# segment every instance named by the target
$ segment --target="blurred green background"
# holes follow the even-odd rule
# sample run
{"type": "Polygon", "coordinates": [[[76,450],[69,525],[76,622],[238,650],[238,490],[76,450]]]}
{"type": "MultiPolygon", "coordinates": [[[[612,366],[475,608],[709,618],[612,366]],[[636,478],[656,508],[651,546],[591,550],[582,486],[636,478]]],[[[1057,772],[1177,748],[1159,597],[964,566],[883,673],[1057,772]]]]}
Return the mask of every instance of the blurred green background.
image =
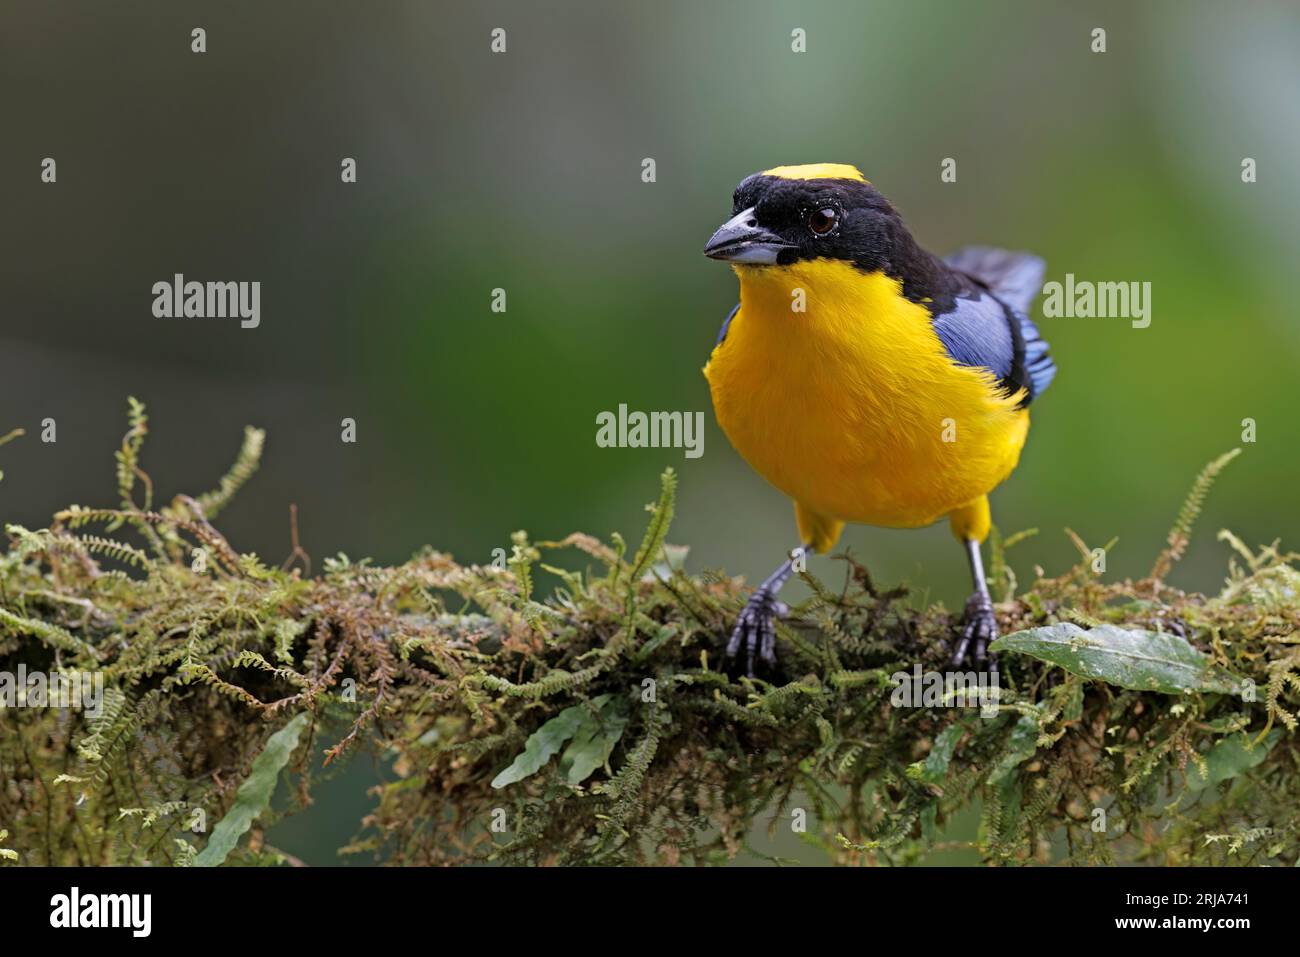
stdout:
{"type": "MultiPolygon", "coordinates": [[[[466,561],[487,561],[517,527],[549,539],[573,530],[636,535],[665,464],[682,474],[675,541],[691,545],[690,564],[761,578],[794,536],[790,504],[745,466],[715,427],[701,367],[737,292],[734,275],[699,254],[743,175],[775,164],[853,162],[899,207],[921,242],[941,255],[971,242],[1034,250],[1048,260],[1048,277],[1152,283],[1152,325],[1138,330],[1122,319],[1039,319],[1061,373],[1039,404],[1020,469],[993,498],[1002,530],[1042,529],[1011,555],[1024,580],[1036,564],[1055,575],[1076,557],[1066,525],[1096,546],[1118,535],[1111,575],[1147,572],[1195,471],[1241,439],[1242,419],[1255,419],[1259,436],[1216,488],[1176,583],[1214,589],[1228,557],[1213,532],[1229,526],[1248,541],[1298,542],[1295,369],[1300,349],[1293,275],[1300,197],[1300,10],[1287,3],[776,2],[552,3],[14,3],[4,0],[0,36],[0,432],[23,425],[30,435],[0,451],[2,519],[38,527],[66,503],[108,504],[128,393],[148,402],[153,428],[144,461],[162,495],[206,490],[231,461],[246,422],[269,430],[264,468],[222,521],[235,547],[277,559],[288,553],[288,503],[299,504],[303,544],[317,561],[338,551],[394,563],[427,542],[466,561]],[[198,280],[261,280],[262,326],[154,319],[151,286],[177,272],[198,280]],[[702,459],[671,450],[597,449],[595,415],[622,403],[643,410],[705,410],[708,427],[702,459]],[[341,158],[357,158],[359,183],[340,183],[341,158]],[[342,417],[358,420],[357,444],[339,441],[342,417]],[[206,28],[208,53],[190,53],[191,28],[206,28]],[[40,161],[57,159],[58,184],[40,183],[40,161]],[[507,53],[489,52],[492,28],[507,30],[507,53]],[[57,420],[57,444],[39,442],[44,417],[57,420]],[[944,157],[957,159],[957,183],[939,182],[944,157]],[[1241,182],[1242,158],[1258,161],[1258,183],[1241,182]],[[1090,52],[1092,28],[1106,28],[1107,53],[1090,52]],[[492,288],[507,290],[507,313],[489,310],[492,288]],[[656,159],[657,183],[640,181],[643,158],[656,159]],[[793,28],[807,31],[807,53],[791,52],[793,28]]],[[[923,598],[957,606],[967,592],[965,563],[944,524],[916,532],[852,528],[843,539],[881,581],[908,580],[923,598]]],[[[328,862],[368,804],[355,786],[371,773],[362,760],[277,840],[310,861],[328,862]]],[[[811,570],[840,574],[823,558],[811,570]]]]}

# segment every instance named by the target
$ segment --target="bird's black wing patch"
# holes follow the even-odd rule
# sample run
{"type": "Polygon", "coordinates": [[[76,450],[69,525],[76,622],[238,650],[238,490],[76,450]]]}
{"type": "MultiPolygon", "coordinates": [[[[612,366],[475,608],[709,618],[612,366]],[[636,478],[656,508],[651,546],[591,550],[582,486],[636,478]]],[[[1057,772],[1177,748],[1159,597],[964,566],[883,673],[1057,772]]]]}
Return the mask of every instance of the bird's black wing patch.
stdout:
{"type": "Polygon", "coordinates": [[[730,325],[740,308],[739,302],[728,314],[723,323],[715,343],[715,348],[723,342],[726,337],[730,325]]]}

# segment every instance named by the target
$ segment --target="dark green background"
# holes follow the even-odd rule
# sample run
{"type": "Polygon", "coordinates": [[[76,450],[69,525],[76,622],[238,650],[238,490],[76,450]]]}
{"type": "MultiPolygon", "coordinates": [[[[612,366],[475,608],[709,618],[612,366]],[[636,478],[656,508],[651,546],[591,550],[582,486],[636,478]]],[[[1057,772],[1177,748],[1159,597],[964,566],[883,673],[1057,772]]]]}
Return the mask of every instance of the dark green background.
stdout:
{"type": "MultiPolygon", "coordinates": [[[[1297,536],[1295,223],[1300,219],[1300,16],[1293,4],[848,2],[498,3],[0,3],[0,432],[23,425],[30,435],[0,451],[2,518],[40,527],[59,506],[112,503],[112,462],[129,393],[148,402],[153,426],[144,461],[162,495],[205,490],[230,462],[244,422],[269,430],[264,469],[222,521],[235,547],[277,559],[288,553],[288,503],[299,503],[304,544],[317,561],[338,551],[395,563],[425,543],[483,562],[521,526],[537,537],[638,530],[665,464],[682,473],[675,541],[691,544],[690,563],[757,577],[769,571],[794,534],[790,505],[743,464],[714,425],[700,369],[737,289],[731,272],[699,255],[744,174],[780,163],[853,162],[899,207],[921,241],[940,254],[972,242],[1031,249],[1047,259],[1050,278],[1152,282],[1153,323],[1141,331],[1118,319],[1043,319],[1060,374],[1039,404],[1020,470],[994,497],[995,521],[1005,530],[1042,529],[1012,555],[1023,580],[1037,563],[1054,575],[1076,557],[1064,526],[1096,546],[1117,535],[1110,573],[1136,576],[1148,570],[1191,478],[1208,459],[1239,443],[1243,417],[1258,421],[1258,439],[1217,487],[1177,583],[1214,589],[1228,554],[1213,533],[1228,525],[1250,543],[1297,536]],[[177,272],[196,279],[262,281],[262,327],[153,319],[151,285],[177,272]],[[706,410],[705,454],[595,447],[595,414],[623,403],[637,409],[706,410]],[[359,183],[339,183],[341,157],[358,159],[359,183]],[[359,443],[340,443],[339,420],[357,418],[359,443]],[[43,157],[58,160],[58,185],[39,182],[43,157]],[[508,30],[508,53],[489,52],[490,29],[508,30]],[[192,27],[207,28],[208,53],[190,53],[192,27]],[[57,419],[58,443],[39,442],[40,420],[57,419]],[[957,159],[958,183],[939,182],[942,158],[957,159]],[[491,288],[507,289],[508,312],[489,311],[491,288]],[[1241,183],[1240,162],[1257,159],[1259,183],[1241,183]],[[1095,26],[1107,29],[1108,53],[1089,52],[1095,26]],[[807,30],[808,53],[790,52],[792,28],[807,30]],[[641,183],[642,158],[656,159],[658,182],[641,183]]],[[[907,532],[852,528],[843,539],[884,582],[904,579],[953,607],[966,593],[964,560],[944,526],[907,532]]],[[[336,800],[326,797],[283,843],[321,861],[352,832],[366,799],[336,800]]]]}

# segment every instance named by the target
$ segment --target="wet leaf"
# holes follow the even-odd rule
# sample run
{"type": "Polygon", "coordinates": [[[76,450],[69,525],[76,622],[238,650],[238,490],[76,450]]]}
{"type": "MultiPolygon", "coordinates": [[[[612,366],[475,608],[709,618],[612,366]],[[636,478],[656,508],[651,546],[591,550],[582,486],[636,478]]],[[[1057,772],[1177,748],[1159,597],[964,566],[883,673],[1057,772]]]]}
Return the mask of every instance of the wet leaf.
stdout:
{"type": "Polygon", "coordinates": [[[1178,635],[1104,625],[1086,630],[1072,623],[1063,623],[1026,630],[999,638],[989,648],[994,651],[1025,654],[1059,666],[1077,676],[1099,680],[1127,689],[1175,694],[1190,691],[1237,693],[1242,680],[1212,664],[1211,660],[1178,635]]]}

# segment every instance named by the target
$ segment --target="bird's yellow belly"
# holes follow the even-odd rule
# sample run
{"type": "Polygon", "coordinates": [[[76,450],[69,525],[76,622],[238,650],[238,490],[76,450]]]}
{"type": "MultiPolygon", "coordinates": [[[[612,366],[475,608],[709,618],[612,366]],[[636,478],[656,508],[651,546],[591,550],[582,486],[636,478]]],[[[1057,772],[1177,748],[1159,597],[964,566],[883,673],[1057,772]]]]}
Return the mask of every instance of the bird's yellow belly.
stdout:
{"type": "Polygon", "coordinates": [[[912,527],[927,524],[989,492],[1015,468],[1028,428],[1028,413],[998,391],[990,373],[954,364],[933,332],[925,309],[900,297],[896,282],[878,274],[867,276],[845,264],[818,261],[782,268],[738,269],[742,282],[741,309],[705,369],[718,421],[737,451],[769,482],[804,506],[826,517],[883,526],[912,527]],[[806,290],[806,312],[790,308],[793,288],[806,290]]]}

